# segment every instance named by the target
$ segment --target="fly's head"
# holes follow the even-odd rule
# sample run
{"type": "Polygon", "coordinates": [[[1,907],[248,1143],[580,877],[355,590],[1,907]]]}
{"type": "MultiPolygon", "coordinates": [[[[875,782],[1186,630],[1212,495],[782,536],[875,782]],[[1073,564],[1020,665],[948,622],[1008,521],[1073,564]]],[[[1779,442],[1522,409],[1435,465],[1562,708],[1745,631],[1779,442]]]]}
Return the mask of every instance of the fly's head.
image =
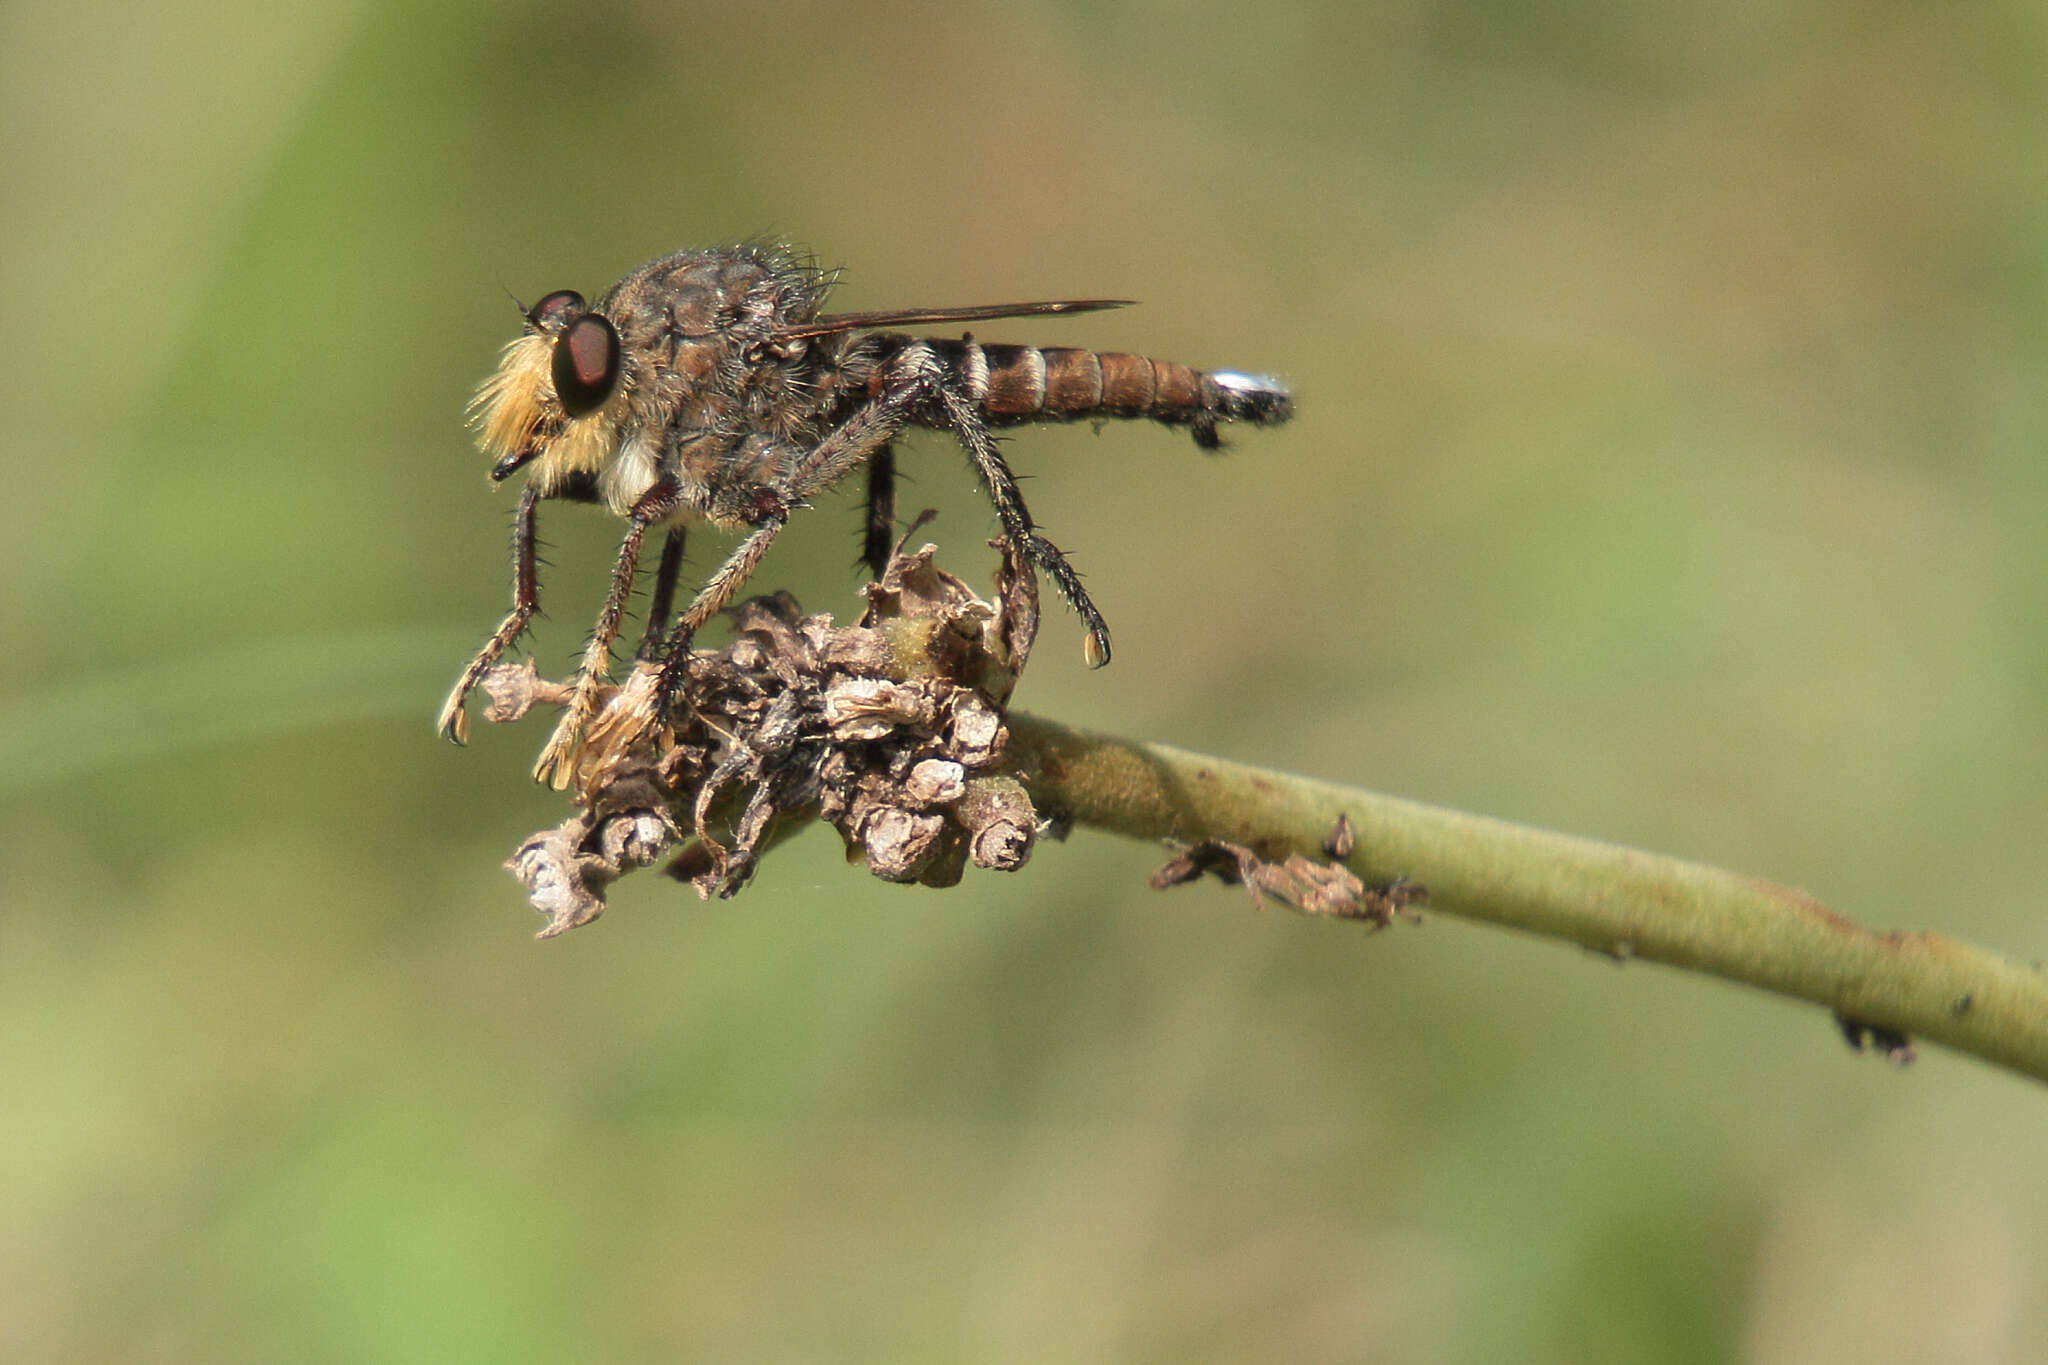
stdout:
{"type": "Polygon", "coordinates": [[[580,294],[566,289],[549,294],[527,311],[523,333],[504,348],[497,370],[483,383],[470,406],[482,450],[493,459],[492,479],[503,480],[525,467],[544,495],[558,492],[579,476],[599,474],[622,444],[627,405],[621,400],[626,360],[619,331],[612,319],[588,306],[580,294]]]}

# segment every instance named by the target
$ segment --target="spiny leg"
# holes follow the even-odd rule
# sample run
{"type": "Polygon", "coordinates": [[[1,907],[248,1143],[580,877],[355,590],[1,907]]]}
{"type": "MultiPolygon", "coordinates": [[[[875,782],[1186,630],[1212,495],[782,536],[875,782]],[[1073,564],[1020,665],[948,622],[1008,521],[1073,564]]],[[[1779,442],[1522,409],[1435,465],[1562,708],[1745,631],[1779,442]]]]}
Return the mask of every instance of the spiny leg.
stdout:
{"type": "Polygon", "coordinates": [[[690,644],[695,632],[725,607],[753,572],[787,521],[786,511],[772,511],[733,551],[676,622],[668,638],[655,694],[664,708],[681,690],[687,678],[690,644]]]}
{"type": "Polygon", "coordinates": [[[535,779],[563,790],[571,777],[569,761],[584,729],[596,709],[597,693],[609,671],[611,652],[635,578],[642,539],[648,526],[674,511],[680,500],[675,483],[663,480],[641,497],[628,515],[629,529],[621,545],[612,582],[577,674],[569,703],[534,768],[535,779]]]}
{"type": "Polygon", "coordinates": [[[902,366],[885,392],[857,410],[787,471],[780,493],[784,505],[791,505],[812,493],[836,483],[858,465],[885,449],[905,425],[912,411],[935,391],[943,373],[939,363],[927,350],[902,366]]]}
{"type": "Polygon", "coordinates": [[[636,653],[638,659],[654,658],[668,626],[676,584],[683,561],[687,529],[679,524],[668,529],[650,598],[642,641],[636,653]]]}
{"type": "Polygon", "coordinates": [[[731,554],[675,624],[664,649],[656,694],[664,710],[680,695],[688,676],[691,642],[695,632],[725,607],[752,573],[787,520],[789,506],[821,488],[829,487],[879,450],[885,449],[906,423],[909,413],[928,393],[937,368],[928,364],[911,372],[843,422],[785,472],[782,488],[761,490],[766,498],[754,521],[755,529],[731,554]]]}
{"type": "Polygon", "coordinates": [[[1085,627],[1084,657],[1091,668],[1107,665],[1111,654],[1108,628],[1064,554],[1046,538],[1037,534],[1015,479],[974,401],[947,384],[940,387],[938,398],[949,423],[971,456],[1008,538],[1032,564],[1043,571],[1080,616],[1085,627]]]}
{"type": "Polygon", "coordinates": [[[884,442],[869,458],[867,469],[866,520],[864,529],[862,558],[875,579],[879,580],[885,571],[893,548],[895,529],[895,499],[896,467],[893,446],[884,442]]]}
{"type": "Polygon", "coordinates": [[[536,556],[536,514],[539,494],[533,486],[525,488],[515,514],[512,546],[514,570],[512,610],[466,668],[445,702],[437,722],[438,731],[456,744],[467,743],[468,717],[465,708],[466,698],[482,677],[527,628],[538,608],[536,556]]]}

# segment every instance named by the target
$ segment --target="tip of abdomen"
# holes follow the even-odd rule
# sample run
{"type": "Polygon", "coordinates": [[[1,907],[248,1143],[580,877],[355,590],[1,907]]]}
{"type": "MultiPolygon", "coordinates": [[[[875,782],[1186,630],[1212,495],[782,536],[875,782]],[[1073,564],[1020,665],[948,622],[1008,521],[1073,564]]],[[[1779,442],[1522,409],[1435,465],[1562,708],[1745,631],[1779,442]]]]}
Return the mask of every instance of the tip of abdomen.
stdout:
{"type": "Polygon", "coordinates": [[[1259,425],[1273,425],[1287,421],[1293,414],[1293,396],[1284,384],[1270,376],[1217,370],[1208,376],[1215,386],[1219,397],[1217,415],[1228,419],[1249,421],[1259,425]]]}

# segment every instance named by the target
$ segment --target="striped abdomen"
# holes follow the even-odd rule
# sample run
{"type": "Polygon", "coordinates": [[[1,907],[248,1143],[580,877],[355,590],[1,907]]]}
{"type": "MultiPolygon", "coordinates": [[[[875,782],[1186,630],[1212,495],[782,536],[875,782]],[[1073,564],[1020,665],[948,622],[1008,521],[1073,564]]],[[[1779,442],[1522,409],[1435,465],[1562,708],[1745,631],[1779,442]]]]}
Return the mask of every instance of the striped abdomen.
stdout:
{"type": "Polygon", "coordinates": [[[1292,397],[1285,387],[1269,377],[1222,371],[1207,373],[1176,363],[1125,353],[931,339],[920,342],[958,375],[994,425],[1110,417],[1141,418],[1190,427],[1198,445],[1216,446],[1218,422],[1245,420],[1261,426],[1282,423],[1292,415],[1292,397]]]}

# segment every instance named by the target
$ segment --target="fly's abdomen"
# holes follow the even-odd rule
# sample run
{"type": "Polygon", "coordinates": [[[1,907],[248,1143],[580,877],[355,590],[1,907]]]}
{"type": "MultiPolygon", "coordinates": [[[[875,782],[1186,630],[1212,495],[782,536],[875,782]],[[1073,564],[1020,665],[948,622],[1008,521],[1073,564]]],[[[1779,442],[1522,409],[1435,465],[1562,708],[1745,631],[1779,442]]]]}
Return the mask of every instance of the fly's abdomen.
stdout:
{"type": "Polygon", "coordinates": [[[1180,364],[1126,353],[1013,345],[983,345],[970,341],[934,341],[927,343],[944,362],[955,367],[983,407],[992,425],[1099,418],[1143,418],[1190,427],[1198,445],[1215,447],[1219,421],[1247,421],[1257,425],[1277,425],[1292,416],[1292,395],[1273,378],[1225,371],[1202,372],[1180,364]]]}

